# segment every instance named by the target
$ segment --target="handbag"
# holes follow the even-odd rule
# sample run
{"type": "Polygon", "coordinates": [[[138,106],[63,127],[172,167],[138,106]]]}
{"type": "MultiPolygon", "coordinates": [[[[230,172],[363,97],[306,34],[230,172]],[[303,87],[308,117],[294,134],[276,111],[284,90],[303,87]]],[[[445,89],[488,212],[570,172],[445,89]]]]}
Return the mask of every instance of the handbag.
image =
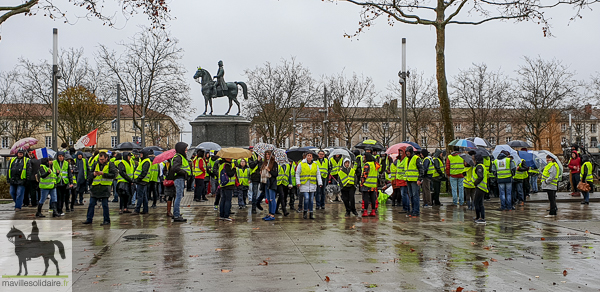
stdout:
{"type": "Polygon", "coordinates": [[[591,189],[590,185],[586,182],[580,181],[577,186],[577,189],[584,192],[589,192],[591,189]]]}
{"type": "Polygon", "coordinates": [[[173,187],[174,185],[174,180],[170,180],[166,179],[163,181],[163,185],[166,187],[173,187]]]}

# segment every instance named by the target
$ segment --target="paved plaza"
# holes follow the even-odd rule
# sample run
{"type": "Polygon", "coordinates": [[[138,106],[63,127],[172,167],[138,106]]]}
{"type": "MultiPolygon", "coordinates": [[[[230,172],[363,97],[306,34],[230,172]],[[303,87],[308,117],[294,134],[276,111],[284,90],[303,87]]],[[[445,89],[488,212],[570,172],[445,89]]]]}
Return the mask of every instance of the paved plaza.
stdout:
{"type": "MultiPolygon", "coordinates": [[[[278,216],[276,221],[266,222],[260,219],[267,213],[249,214],[248,209],[239,211],[234,198],[234,222],[219,221],[211,202],[191,203],[192,194],[187,192],[183,206],[183,216],[188,219],[188,223],[173,223],[166,218],[164,203],[144,216],[118,215],[118,204],[110,203],[112,225],[101,226],[101,209],[97,209],[93,226],[81,225],[88,205],[76,207],[76,211],[58,219],[45,218],[41,220],[73,220],[73,263],[74,291],[367,291],[465,291],[596,291],[600,289],[599,265],[595,251],[600,250],[600,205],[592,203],[588,206],[568,201],[568,194],[561,194],[557,219],[544,218],[548,204],[543,202],[544,192],[532,197],[537,203],[529,203],[510,212],[497,211],[497,198],[486,203],[487,226],[476,225],[471,221],[475,213],[466,208],[448,206],[450,198],[443,198],[445,206],[422,209],[420,218],[410,218],[398,213],[400,207],[380,206],[378,218],[344,217],[343,204],[327,204],[325,210],[315,211],[316,220],[304,220],[301,213],[292,212],[288,217],[278,216]]],[[[8,205],[2,205],[0,219],[33,219],[34,208],[26,208],[21,212],[10,211],[8,205]]]]}

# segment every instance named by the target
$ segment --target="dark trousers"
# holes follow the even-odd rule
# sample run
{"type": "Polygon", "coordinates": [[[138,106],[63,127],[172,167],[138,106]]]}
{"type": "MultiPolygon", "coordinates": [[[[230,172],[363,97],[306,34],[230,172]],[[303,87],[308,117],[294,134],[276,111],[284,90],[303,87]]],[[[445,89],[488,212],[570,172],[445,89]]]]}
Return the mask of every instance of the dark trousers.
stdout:
{"type": "Polygon", "coordinates": [[[117,192],[120,200],[119,201],[119,209],[122,210],[127,209],[130,201],[130,192],[129,183],[123,182],[117,184],[117,192]]]}
{"type": "Polygon", "coordinates": [[[475,192],[474,202],[476,214],[476,218],[485,220],[485,214],[484,205],[483,203],[486,192],[482,191],[481,189],[477,188],[475,192]]]}
{"type": "Polygon", "coordinates": [[[221,189],[220,187],[216,187],[216,189],[214,193],[215,193],[215,197],[214,206],[220,206],[221,193],[221,189]]]}
{"type": "Polygon", "coordinates": [[[556,193],[558,191],[554,190],[544,190],[547,192],[549,201],[550,201],[550,211],[549,215],[557,215],[556,193]]]}
{"type": "Polygon", "coordinates": [[[195,178],[192,176],[191,176],[187,179],[187,183],[186,190],[191,192],[193,187],[195,178]]]}
{"type": "Polygon", "coordinates": [[[265,184],[261,183],[260,184],[259,190],[260,194],[257,199],[256,201],[256,205],[260,205],[260,204],[263,200],[264,199],[266,194],[265,193],[265,184]]]}
{"type": "Polygon", "coordinates": [[[206,197],[206,192],[204,179],[202,178],[195,178],[194,201],[195,200],[200,200],[206,197]]]}
{"type": "Polygon", "coordinates": [[[147,192],[149,200],[152,199],[152,206],[156,206],[156,205],[158,198],[158,183],[156,182],[149,182],[148,186],[148,190],[147,192]]]}
{"type": "Polygon", "coordinates": [[[24,204],[29,206],[30,202],[33,207],[37,206],[40,197],[39,192],[40,194],[39,187],[39,183],[36,181],[27,180],[25,183],[26,188],[24,198],[24,204]]]}
{"type": "Polygon", "coordinates": [[[376,207],[377,193],[374,191],[366,191],[364,192],[363,193],[363,198],[364,210],[368,210],[368,207],[370,203],[371,205],[371,209],[375,211],[376,207]]]}
{"type": "Polygon", "coordinates": [[[64,213],[63,212],[63,205],[64,205],[68,207],[69,193],[66,185],[62,186],[58,186],[56,187],[57,193],[57,206],[58,204],[57,211],[60,214],[64,213]]]}
{"type": "Polygon", "coordinates": [[[140,212],[140,208],[141,208],[143,203],[143,213],[148,213],[148,197],[147,195],[148,185],[143,185],[139,184],[137,185],[136,194],[137,198],[136,199],[136,203],[135,212],[140,212]]]}
{"type": "Polygon", "coordinates": [[[315,198],[315,204],[317,208],[320,207],[324,208],[325,204],[326,188],[326,183],[322,183],[324,184],[321,186],[317,186],[317,188],[315,198]]]}
{"type": "Polygon", "coordinates": [[[401,205],[401,193],[400,188],[397,188],[393,189],[393,192],[391,196],[392,206],[401,205]]]}
{"type": "Polygon", "coordinates": [[[279,210],[280,206],[282,210],[283,214],[287,213],[286,207],[286,203],[287,201],[289,188],[288,187],[283,185],[279,185],[278,188],[278,197],[277,201],[276,210],[279,210]]]}
{"type": "Polygon", "coordinates": [[[70,209],[73,210],[75,202],[77,201],[77,197],[78,193],[76,186],[75,186],[69,190],[71,198],[70,201],[70,209]]]}
{"type": "MultiPolygon", "coordinates": [[[[232,199],[233,191],[232,189],[221,189],[219,193],[221,198],[219,206],[219,211],[221,219],[222,218],[227,218],[230,216],[231,208],[231,203],[232,199]]],[[[216,195],[219,196],[219,194],[216,195]]]]}
{"type": "Polygon", "coordinates": [[[348,188],[344,188],[341,190],[342,196],[342,200],[344,203],[347,214],[349,212],[356,212],[355,193],[356,190],[354,186],[348,188]]]}
{"type": "Polygon", "coordinates": [[[435,206],[440,206],[441,204],[439,200],[441,185],[441,181],[439,180],[434,179],[432,182],[433,187],[432,198],[432,204],[435,206]]]}
{"type": "Polygon", "coordinates": [[[104,222],[110,222],[108,203],[108,198],[97,198],[91,197],[90,200],[88,208],[87,216],[87,220],[88,222],[92,222],[93,220],[95,207],[98,201],[100,201],[103,209],[103,212],[104,222]]]}
{"type": "MultiPolygon", "coordinates": [[[[289,208],[293,210],[294,208],[295,200],[297,196],[297,188],[298,187],[294,186],[290,189],[288,189],[289,204],[289,208]]],[[[299,199],[299,201],[303,201],[301,200],[299,199]]]]}
{"type": "Polygon", "coordinates": [[[79,199],[78,200],[81,205],[83,202],[83,194],[86,192],[87,188],[87,181],[85,180],[78,182],[77,186],[77,190],[79,199]]]}

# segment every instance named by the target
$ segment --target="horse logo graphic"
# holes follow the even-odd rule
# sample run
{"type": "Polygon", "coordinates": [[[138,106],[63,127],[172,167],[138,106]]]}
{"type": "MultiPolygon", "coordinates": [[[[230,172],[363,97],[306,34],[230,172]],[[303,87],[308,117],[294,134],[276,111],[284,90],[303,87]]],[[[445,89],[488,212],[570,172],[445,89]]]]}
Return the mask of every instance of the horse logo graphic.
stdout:
{"type": "Polygon", "coordinates": [[[13,226],[6,236],[7,236],[8,240],[15,245],[15,254],[17,255],[19,262],[19,272],[17,275],[21,276],[22,268],[23,266],[25,270],[25,276],[28,276],[27,265],[27,261],[33,259],[31,258],[43,257],[45,268],[43,275],[45,276],[47,272],[49,264],[48,261],[50,260],[56,265],[56,275],[59,276],[60,272],[58,262],[54,257],[55,251],[55,244],[58,249],[62,259],[66,259],[64,246],[62,242],[55,240],[45,241],[41,241],[39,237],[39,231],[35,219],[32,223],[32,228],[31,233],[27,239],[22,231],[13,226]]]}

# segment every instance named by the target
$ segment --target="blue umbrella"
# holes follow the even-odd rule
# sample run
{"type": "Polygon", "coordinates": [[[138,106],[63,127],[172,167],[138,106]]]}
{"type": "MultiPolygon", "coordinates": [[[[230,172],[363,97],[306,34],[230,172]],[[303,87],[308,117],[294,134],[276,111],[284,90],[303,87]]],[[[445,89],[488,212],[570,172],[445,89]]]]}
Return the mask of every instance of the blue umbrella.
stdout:
{"type": "Polygon", "coordinates": [[[420,151],[422,149],[417,143],[408,141],[405,141],[400,143],[406,143],[412,145],[415,150],[420,151]]]}
{"type": "MultiPolygon", "coordinates": [[[[531,168],[535,168],[537,167],[535,163],[535,158],[533,154],[526,151],[518,151],[519,157],[525,161],[526,166],[531,168]]],[[[516,161],[515,163],[517,163],[516,161]]]]}
{"type": "Polygon", "coordinates": [[[449,144],[449,146],[463,147],[470,148],[477,148],[477,146],[471,141],[464,139],[458,139],[451,141],[449,144]]]}

